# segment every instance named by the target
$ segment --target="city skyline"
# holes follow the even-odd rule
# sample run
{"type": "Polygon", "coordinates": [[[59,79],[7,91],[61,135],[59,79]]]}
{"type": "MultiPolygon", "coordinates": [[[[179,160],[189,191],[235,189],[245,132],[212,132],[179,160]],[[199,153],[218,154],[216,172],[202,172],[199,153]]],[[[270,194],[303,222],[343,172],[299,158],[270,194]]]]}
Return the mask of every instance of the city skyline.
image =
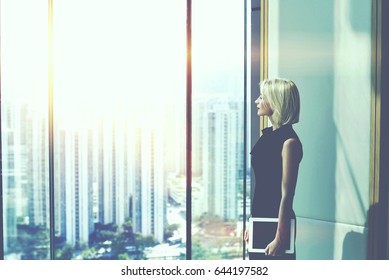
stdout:
{"type": "MultiPolygon", "coordinates": [[[[73,245],[88,242],[95,223],[107,224],[112,223],[120,225],[127,220],[131,221],[136,232],[153,236],[160,243],[164,242],[164,232],[167,226],[167,209],[168,199],[177,199],[174,203],[182,204],[186,186],[181,183],[176,185],[167,179],[185,177],[185,150],[184,124],[176,114],[184,114],[165,107],[164,120],[148,122],[145,127],[130,121],[131,115],[117,121],[100,119],[96,129],[76,128],[70,131],[61,128],[60,119],[54,122],[55,196],[55,234],[73,245]],[[168,136],[181,134],[181,138],[168,136]],[[181,153],[176,151],[181,147],[181,153]]],[[[206,213],[230,220],[238,218],[237,182],[240,178],[237,169],[239,157],[234,157],[243,152],[243,146],[238,153],[240,123],[238,99],[234,100],[223,99],[222,103],[213,99],[194,101],[195,111],[200,124],[194,128],[193,173],[194,188],[193,195],[193,217],[197,218],[206,213]],[[210,162],[220,163],[209,167],[210,162]],[[223,176],[223,172],[227,172],[228,176],[223,176]]],[[[41,183],[41,193],[45,194],[39,201],[28,195],[27,214],[19,215],[19,219],[24,216],[28,224],[48,226],[48,212],[40,214],[33,209],[47,209],[48,178],[45,172],[42,178],[46,179],[46,183],[41,183]]],[[[15,122],[30,124],[29,132],[33,139],[44,139],[48,134],[43,113],[40,118],[33,117],[26,106],[20,113],[13,112],[15,116],[22,116],[19,120],[11,116],[16,104],[4,103],[9,112],[8,117],[15,122]],[[36,124],[41,124],[40,130],[32,129],[36,124]]],[[[27,139],[22,129],[16,137],[15,127],[9,126],[8,133],[12,132],[16,145],[20,139],[27,139]]],[[[12,237],[16,231],[16,224],[9,222],[6,236],[12,237]]],[[[35,148],[26,153],[33,159],[39,149],[35,148]]],[[[15,184],[15,189],[28,189],[26,186],[15,184]]],[[[15,156],[16,162],[30,162],[15,156]]],[[[14,215],[12,209],[7,208],[8,217],[14,215]]],[[[33,164],[29,173],[34,175],[36,171],[33,164]]],[[[46,166],[48,160],[42,160],[41,165],[46,166]]],[[[40,145],[48,145],[45,139],[40,145]]],[[[13,189],[5,183],[5,189],[13,189]]],[[[7,154],[13,154],[11,149],[7,154]]],[[[18,146],[23,146],[21,141],[18,146]]]]}
{"type": "MultiPolygon", "coordinates": [[[[59,1],[50,7],[47,1],[2,1],[2,37],[1,64],[2,134],[5,258],[49,258],[50,213],[54,213],[55,249],[61,247],[65,256],[70,258],[68,243],[75,250],[89,245],[91,232],[95,235],[109,231],[110,240],[101,240],[87,255],[110,253],[121,239],[132,258],[143,257],[131,251],[134,244],[139,244],[148,255],[158,258],[157,247],[148,240],[150,236],[162,245],[181,241],[177,244],[169,244],[169,251],[176,245],[182,246],[172,256],[182,258],[181,248],[186,243],[186,136],[186,66],[187,50],[186,31],[187,13],[186,0],[154,1],[150,10],[150,3],[122,1],[59,1]],[[49,207],[49,179],[54,179],[54,210],[49,207]],[[40,248],[36,254],[21,252],[21,246],[32,245],[40,248]],[[50,156],[55,160],[49,164],[49,130],[52,128],[54,141],[50,156]],[[53,112],[53,127],[48,127],[48,106],[53,112]],[[54,178],[49,178],[49,168],[54,168],[54,178]],[[117,228],[108,226],[111,222],[117,224],[117,228]],[[120,235],[127,230],[128,236],[120,235]]],[[[212,247],[209,242],[218,241],[214,248],[227,247],[207,225],[213,218],[220,228],[226,228],[225,234],[230,236],[240,234],[231,230],[241,217],[242,181],[246,173],[243,168],[244,11],[241,0],[226,1],[218,0],[193,2],[192,85],[193,130],[192,135],[192,213],[193,247],[212,247]],[[222,4],[223,11],[215,22],[214,16],[222,4]],[[219,216],[224,220],[235,220],[225,225],[217,221],[219,216]]]]}

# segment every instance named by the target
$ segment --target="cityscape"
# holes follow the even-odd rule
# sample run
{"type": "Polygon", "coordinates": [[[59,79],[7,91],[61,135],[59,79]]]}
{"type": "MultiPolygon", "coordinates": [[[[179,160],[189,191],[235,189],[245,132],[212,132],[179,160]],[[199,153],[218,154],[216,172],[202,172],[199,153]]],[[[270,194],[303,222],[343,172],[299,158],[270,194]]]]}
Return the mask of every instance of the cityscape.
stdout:
{"type": "MultiPolygon", "coordinates": [[[[64,128],[59,117],[55,119],[54,128],[55,245],[57,258],[100,259],[185,259],[186,249],[186,177],[185,146],[186,140],[184,110],[175,110],[171,104],[158,113],[159,119],[146,110],[142,116],[129,114],[119,119],[98,118],[87,127],[70,129],[64,128]],[[145,121],[151,118],[153,122],[145,121]]],[[[246,173],[243,169],[243,128],[242,103],[238,99],[198,99],[193,103],[192,162],[192,242],[193,258],[242,258],[243,181],[246,173]]],[[[47,114],[36,112],[26,104],[19,104],[5,100],[2,108],[4,120],[2,126],[4,210],[5,252],[8,259],[48,258],[49,203],[48,198],[48,136],[47,114]]]]}
{"type": "Polygon", "coordinates": [[[186,1],[176,0],[143,2],[117,0],[107,1],[79,0],[57,1],[50,7],[47,1],[2,1],[1,20],[1,136],[4,251],[5,259],[50,259],[50,241],[54,243],[54,259],[186,259],[187,217],[191,216],[191,259],[241,259],[243,255],[243,212],[249,210],[250,169],[244,170],[244,144],[244,121],[244,12],[243,2],[238,0],[193,1],[192,64],[191,198],[191,213],[187,213],[186,178],[187,133],[186,128],[186,32],[187,12],[186,1]],[[49,154],[49,91],[53,100],[50,109],[53,113],[53,151],[49,154]],[[49,170],[53,170],[54,207],[50,209],[49,190],[49,170]],[[246,182],[248,192],[244,198],[243,186],[246,182]],[[50,230],[54,230],[55,241],[50,239],[50,230]],[[49,156],[55,161],[49,165],[49,156]]]}

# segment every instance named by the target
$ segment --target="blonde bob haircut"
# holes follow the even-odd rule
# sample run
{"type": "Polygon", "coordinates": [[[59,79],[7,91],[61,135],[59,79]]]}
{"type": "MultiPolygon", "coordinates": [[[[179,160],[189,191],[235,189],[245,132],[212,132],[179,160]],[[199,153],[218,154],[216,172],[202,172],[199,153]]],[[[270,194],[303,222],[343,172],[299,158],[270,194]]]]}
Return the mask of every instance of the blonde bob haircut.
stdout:
{"type": "Polygon", "coordinates": [[[297,123],[299,122],[300,106],[300,101],[299,92],[297,87],[292,80],[278,78],[273,79],[267,79],[260,82],[260,91],[265,101],[267,101],[271,108],[273,112],[272,118],[275,123],[279,126],[297,123]]]}

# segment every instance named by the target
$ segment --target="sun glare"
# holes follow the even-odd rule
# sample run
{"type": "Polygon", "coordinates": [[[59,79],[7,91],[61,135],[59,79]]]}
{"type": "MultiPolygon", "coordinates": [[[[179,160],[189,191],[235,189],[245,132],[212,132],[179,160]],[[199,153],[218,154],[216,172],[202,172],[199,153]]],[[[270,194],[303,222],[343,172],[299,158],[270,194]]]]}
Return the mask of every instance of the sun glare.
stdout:
{"type": "Polygon", "coordinates": [[[136,114],[143,116],[146,105],[158,112],[162,106],[177,102],[177,96],[185,97],[185,65],[186,53],[185,30],[185,14],[181,12],[186,1],[167,1],[162,5],[161,1],[153,1],[153,9],[149,9],[149,4],[143,5],[138,2],[116,0],[107,5],[94,1],[59,1],[54,7],[53,42],[54,86],[54,113],[66,127],[90,127],[101,117],[109,119],[128,118],[136,114]],[[162,10],[168,10],[169,16],[165,14],[162,10]],[[89,21],[84,21],[87,14],[89,21]],[[76,6],[77,10],[72,9],[76,6]]]}

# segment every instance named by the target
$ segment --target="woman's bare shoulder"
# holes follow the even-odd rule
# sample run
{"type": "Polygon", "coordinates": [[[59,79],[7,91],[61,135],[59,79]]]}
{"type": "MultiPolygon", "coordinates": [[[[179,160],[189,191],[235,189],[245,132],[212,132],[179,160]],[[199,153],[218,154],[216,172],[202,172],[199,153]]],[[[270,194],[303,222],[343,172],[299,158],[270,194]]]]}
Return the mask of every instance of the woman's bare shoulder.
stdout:
{"type": "Polygon", "coordinates": [[[302,145],[300,141],[298,139],[294,138],[289,138],[284,142],[282,152],[283,156],[293,157],[295,158],[296,157],[300,159],[302,158],[303,151],[302,150],[302,145]]]}

